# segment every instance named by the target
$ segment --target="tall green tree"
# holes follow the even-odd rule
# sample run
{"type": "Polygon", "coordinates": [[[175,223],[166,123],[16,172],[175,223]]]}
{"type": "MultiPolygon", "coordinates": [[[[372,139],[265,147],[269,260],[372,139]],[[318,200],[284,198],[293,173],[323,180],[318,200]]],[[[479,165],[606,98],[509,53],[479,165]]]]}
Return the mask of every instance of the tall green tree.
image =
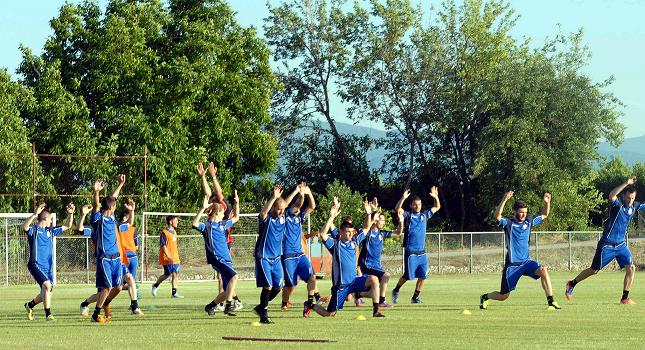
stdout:
{"type": "MultiPolygon", "coordinates": [[[[244,28],[236,21],[234,12],[225,1],[215,0],[192,1],[137,1],[111,0],[104,11],[94,2],[86,1],[79,5],[65,4],[51,23],[54,33],[47,41],[42,55],[36,56],[25,49],[20,71],[23,84],[34,91],[35,101],[21,110],[31,137],[42,151],[94,155],[142,155],[146,146],[149,152],[148,184],[149,206],[157,210],[193,210],[202,190],[193,166],[197,161],[215,160],[226,192],[271,171],[275,166],[277,157],[276,138],[265,129],[271,120],[268,110],[272,91],[278,86],[269,66],[269,50],[253,28],[244,28]]],[[[77,192],[86,189],[92,178],[99,176],[111,177],[122,171],[131,175],[124,193],[143,193],[143,163],[139,161],[80,162],[76,160],[58,159],[46,163],[46,171],[66,180],[59,183],[59,192],[77,192]]]]}

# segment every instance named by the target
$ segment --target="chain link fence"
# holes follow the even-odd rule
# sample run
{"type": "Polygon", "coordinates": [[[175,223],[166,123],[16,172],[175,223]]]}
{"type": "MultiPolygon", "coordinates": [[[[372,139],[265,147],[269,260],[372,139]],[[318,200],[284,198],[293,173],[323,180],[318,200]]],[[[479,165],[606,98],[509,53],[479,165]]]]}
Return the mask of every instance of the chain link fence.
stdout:
{"type": "MultiPolygon", "coordinates": [[[[431,274],[500,272],[503,267],[505,248],[502,232],[429,232],[426,236],[426,248],[431,274]]],[[[140,255],[139,278],[142,282],[153,282],[164,271],[158,262],[160,231],[166,227],[166,215],[172,214],[180,217],[180,224],[178,228],[179,250],[182,268],[179,275],[182,280],[215,280],[214,271],[206,262],[203,237],[191,225],[193,213],[145,213],[137,218],[143,228],[139,230],[140,255]]],[[[531,257],[554,271],[581,270],[590,266],[601,231],[550,231],[546,232],[534,232],[531,238],[531,257]]],[[[27,269],[28,249],[27,237],[22,230],[22,225],[30,213],[18,214],[0,214],[0,285],[33,284],[33,280],[27,269]]],[[[71,235],[67,232],[55,239],[55,276],[57,283],[94,283],[95,277],[94,245],[88,237],[71,235]]],[[[258,230],[257,214],[243,214],[232,230],[233,242],[231,246],[233,260],[241,279],[250,279],[254,277],[254,262],[253,253],[258,230]]],[[[384,241],[382,262],[385,269],[393,276],[401,276],[403,264],[403,252],[399,241],[388,239],[384,241]]],[[[645,230],[638,226],[630,230],[628,243],[638,269],[645,269],[645,230]]],[[[315,261],[314,267],[323,271],[329,271],[329,254],[315,237],[310,242],[307,250],[315,261]]],[[[619,269],[614,261],[605,269],[619,269]]]]}

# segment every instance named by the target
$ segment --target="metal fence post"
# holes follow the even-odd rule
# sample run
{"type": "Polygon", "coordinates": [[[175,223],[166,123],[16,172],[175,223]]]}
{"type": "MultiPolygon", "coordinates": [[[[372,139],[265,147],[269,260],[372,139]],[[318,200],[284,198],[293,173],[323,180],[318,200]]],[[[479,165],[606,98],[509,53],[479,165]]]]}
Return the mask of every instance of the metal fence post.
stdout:
{"type": "Polygon", "coordinates": [[[572,268],[572,232],[568,232],[568,239],[569,257],[568,268],[571,272],[572,268]]]}
{"type": "Polygon", "coordinates": [[[438,258],[438,274],[441,274],[441,233],[438,233],[437,238],[438,236],[438,250],[437,254],[438,258]]]}
{"type": "Polygon", "coordinates": [[[472,275],[473,270],[473,235],[471,232],[470,237],[470,250],[469,269],[469,274],[470,272],[472,275]]]}

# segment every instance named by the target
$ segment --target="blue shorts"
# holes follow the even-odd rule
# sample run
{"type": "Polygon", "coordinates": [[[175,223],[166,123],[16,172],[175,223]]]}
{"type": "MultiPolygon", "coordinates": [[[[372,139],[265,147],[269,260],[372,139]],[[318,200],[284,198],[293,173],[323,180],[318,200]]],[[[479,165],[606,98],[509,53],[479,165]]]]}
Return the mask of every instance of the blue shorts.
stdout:
{"type": "Polygon", "coordinates": [[[223,288],[225,291],[231,278],[237,275],[233,263],[230,261],[226,260],[216,257],[217,260],[211,265],[216,271],[220,273],[223,288]]]}
{"type": "Polygon", "coordinates": [[[136,279],[138,267],[138,256],[136,252],[126,252],[129,261],[127,267],[128,272],[133,275],[133,279],[137,280],[136,279]]]}
{"type": "Polygon", "coordinates": [[[313,269],[309,260],[305,254],[303,252],[299,255],[291,257],[287,257],[283,256],[282,263],[284,271],[285,281],[284,280],[285,286],[289,287],[296,286],[299,278],[300,279],[306,282],[314,274],[313,269]]]}
{"type": "Polygon", "coordinates": [[[180,269],[180,264],[174,264],[170,265],[163,265],[164,273],[164,275],[168,276],[172,274],[170,273],[178,273],[180,269]]]}
{"type": "Polygon", "coordinates": [[[615,258],[621,268],[627,265],[632,265],[633,263],[632,255],[625,242],[618,244],[613,244],[607,243],[601,240],[598,243],[596,251],[591,266],[592,269],[597,270],[601,270],[615,258]]]}
{"type": "Polygon", "coordinates": [[[118,286],[122,284],[123,273],[123,269],[119,256],[113,258],[109,258],[105,257],[97,259],[96,278],[96,287],[100,289],[105,288],[110,288],[118,286]]]}
{"type": "Polygon", "coordinates": [[[267,287],[282,288],[283,284],[283,270],[280,256],[273,259],[259,258],[255,257],[255,266],[256,286],[265,288],[267,287]]]}
{"type": "Polygon", "coordinates": [[[40,266],[36,264],[28,264],[27,266],[29,271],[36,281],[41,288],[44,282],[49,281],[51,285],[53,282],[53,275],[51,269],[47,269],[40,266]]]}
{"type": "Polygon", "coordinates": [[[363,275],[371,275],[376,276],[379,280],[380,281],[385,273],[385,270],[381,267],[372,267],[365,265],[367,264],[359,263],[360,268],[363,275]]]}
{"type": "Polygon", "coordinates": [[[521,276],[528,276],[534,279],[540,279],[535,273],[535,271],[542,266],[536,261],[532,260],[528,260],[518,265],[506,265],[503,270],[500,291],[501,294],[506,294],[514,290],[521,276]]]}
{"type": "Polygon", "coordinates": [[[365,286],[368,276],[365,275],[356,277],[350,284],[340,287],[332,286],[332,295],[329,302],[327,310],[329,312],[334,312],[343,309],[344,303],[348,296],[353,293],[358,293],[369,290],[369,288],[365,286]]]}
{"type": "Polygon", "coordinates": [[[404,271],[403,276],[409,280],[411,280],[416,278],[421,279],[426,279],[428,274],[429,268],[427,256],[425,252],[409,252],[405,249],[404,260],[404,271]]]}

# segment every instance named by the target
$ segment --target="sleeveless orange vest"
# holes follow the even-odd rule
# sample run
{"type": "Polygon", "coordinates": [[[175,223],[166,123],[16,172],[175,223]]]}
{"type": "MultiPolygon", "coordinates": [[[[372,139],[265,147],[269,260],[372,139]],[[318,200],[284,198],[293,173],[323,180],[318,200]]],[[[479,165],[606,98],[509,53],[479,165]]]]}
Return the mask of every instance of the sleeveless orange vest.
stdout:
{"type": "Polygon", "coordinates": [[[179,264],[180,262],[177,245],[177,237],[176,231],[174,235],[167,229],[161,230],[161,235],[165,236],[166,242],[166,248],[169,254],[168,258],[165,253],[163,248],[160,243],[159,257],[159,261],[160,265],[170,265],[169,256],[173,259],[173,264],[179,264]]]}

